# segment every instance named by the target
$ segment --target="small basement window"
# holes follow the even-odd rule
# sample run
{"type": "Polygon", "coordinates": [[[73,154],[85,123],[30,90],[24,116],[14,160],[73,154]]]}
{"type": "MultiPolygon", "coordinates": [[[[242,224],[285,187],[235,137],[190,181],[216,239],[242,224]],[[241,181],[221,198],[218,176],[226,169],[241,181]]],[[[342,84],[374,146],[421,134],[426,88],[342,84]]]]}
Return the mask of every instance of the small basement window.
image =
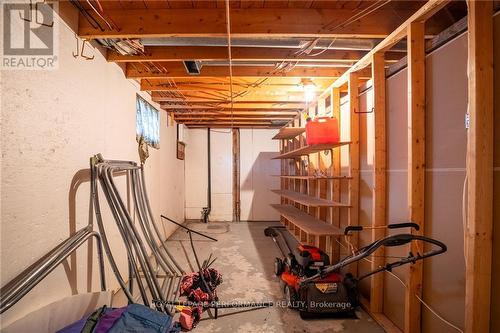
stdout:
{"type": "Polygon", "coordinates": [[[137,94],[136,105],[136,138],[138,143],[141,137],[143,137],[146,143],[150,146],[155,148],[159,148],[160,138],[160,113],[154,107],[141,97],[137,94]]]}

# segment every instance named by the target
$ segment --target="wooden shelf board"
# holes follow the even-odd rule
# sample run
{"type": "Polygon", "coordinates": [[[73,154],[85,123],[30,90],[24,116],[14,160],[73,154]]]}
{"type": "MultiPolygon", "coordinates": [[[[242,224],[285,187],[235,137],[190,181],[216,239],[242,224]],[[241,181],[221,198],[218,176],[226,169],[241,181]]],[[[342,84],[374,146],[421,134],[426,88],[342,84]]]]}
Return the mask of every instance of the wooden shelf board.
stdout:
{"type": "Polygon", "coordinates": [[[271,204],[271,206],[275,209],[292,224],[302,230],[308,234],[318,236],[343,236],[343,230],[339,228],[317,219],[305,212],[300,210],[291,205],[271,204]]]}
{"type": "Polygon", "coordinates": [[[319,177],[311,175],[272,175],[272,177],[277,177],[289,179],[311,180],[318,180],[316,179],[322,180],[326,179],[327,180],[333,179],[346,180],[352,179],[352,177],[348,176],[331,176],[319,177]]]}
{"type": "Polygon", "coordinates": [[[288,190],[271,190],[272,192],[277,194],[283,197],[293,201],[309,207],[351,207],[348,205],[344,204],[325,199],[315,197],[303,194],[288,190]]]}
{"type": "Polygon", "coordinates": [[[332,144],[323,144],[309,145],[278,155],[272,159],[279,159],[296,158],[302,156],[307,155],[318,152],[331,149],[350,144],[352,142],[340,142],[332,144]]]}
{"type": "Polygon", "coordinates": [[[278,133],[272,138],[274,140],[291,139],[305,132],[305,128],[299,127],[285,127],[280,129],[278,133]]]}

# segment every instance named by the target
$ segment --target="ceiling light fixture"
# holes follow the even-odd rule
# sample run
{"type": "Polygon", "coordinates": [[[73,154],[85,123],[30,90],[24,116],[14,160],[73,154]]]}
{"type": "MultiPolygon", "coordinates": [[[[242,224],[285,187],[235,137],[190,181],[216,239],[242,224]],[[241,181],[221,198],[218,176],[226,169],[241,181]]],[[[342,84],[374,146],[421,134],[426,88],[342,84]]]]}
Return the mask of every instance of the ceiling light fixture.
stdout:
{"type": "Polygon", "coordinates": [[[316,86],[312,80],[307,78],[308,79],[302,79],[301,82],[302,87],[304,91],[304,98],[307,103],[311,102],[315,99],[316,95],[316,86]]]}

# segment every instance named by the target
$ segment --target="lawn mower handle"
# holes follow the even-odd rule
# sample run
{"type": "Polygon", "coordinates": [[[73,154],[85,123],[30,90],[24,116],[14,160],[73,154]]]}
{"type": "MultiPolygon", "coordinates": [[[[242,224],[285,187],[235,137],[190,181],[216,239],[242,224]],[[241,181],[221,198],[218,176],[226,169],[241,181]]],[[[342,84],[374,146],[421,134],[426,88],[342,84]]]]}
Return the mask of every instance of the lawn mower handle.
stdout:
{"type": "Polygon", "coordinates": [[[360,280],[374,274],[385,270],[390,271],[394,268],[421,260],[430,257],[441,254],[447,251],[447,246],[440,241],[430,238],[424,236],[408,234],[397,234],[380,239],[361,249],[356,253],[343,259],[336,264],[327,267],[318,273],[301,281],[300,284],[302,286],[308,283],[323,277],[350,264],[361,260],[369,256],[379,248],[383,246],[389,247],[405,245],[413,240],[418,240],[435,245],[439,248],[424,253],[422,254],[418,253],[415,255],[410,252],[409,256],[398,261],[387,264],[358,278],[360,280]]]}
{"type": "MultiPolygon", "coordinates": [[[[407,227],[413,228],[418,231],[420,229],[418,224],[411,222],[403,222],[405,223],[401,223],[391,224],[387,225],[387,228],[390,229],[406,228],[407,227]]],[[[360,231],[364,230],[363,226],[347,226],[344,230],[344,235],[347,235],[349,232],[354,231],[360,231]]]]}

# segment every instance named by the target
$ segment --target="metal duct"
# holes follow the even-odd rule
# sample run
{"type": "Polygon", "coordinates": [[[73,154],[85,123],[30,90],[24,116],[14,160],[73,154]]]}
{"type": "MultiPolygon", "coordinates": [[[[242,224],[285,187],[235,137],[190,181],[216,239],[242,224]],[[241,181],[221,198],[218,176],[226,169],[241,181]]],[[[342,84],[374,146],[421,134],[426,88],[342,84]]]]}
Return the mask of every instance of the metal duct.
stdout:
{"type": "MultiPolygon", "coordinates": [[[[295,65],[295,67],[315,67],[338,68],[350,68],[356,61],[350,62],[318,62],[302,61],[295,65]]],[[[273,61],[233,61],[232,64],[235,67],[255,66],[264,67],[275,67],[281,62],[273,61]]],[[[229,66],[229,61],[220,60],[216,61],[199,61],[204,67],[217,66],[229,66]]],[[[292,59],[290,62],[294,63],[292,59]]]]}
{"type": "MultiPolygon", "coordinates": [[[[171,37],[165,38],[142,38],[141,41],[144,46],[220,46],[227,47],[227,37],[171,37]]],[[[275,48],[301,48],[304,42],[314,40],[310,38],[249,38],[235,37],[231,39],[232,47],[252,47],[275,48]]],[[[330,49],[335,50],[352,50],[369,51],[383,39],[365,39],[337,38],[330,49]]],[[[318,50],[328,48],[333,39],[329,38],[321,38],[313,48],[318,50]]],[[[396,45],[390,51],[406,52],[406,42],[402,41],[396,45]]]]}

